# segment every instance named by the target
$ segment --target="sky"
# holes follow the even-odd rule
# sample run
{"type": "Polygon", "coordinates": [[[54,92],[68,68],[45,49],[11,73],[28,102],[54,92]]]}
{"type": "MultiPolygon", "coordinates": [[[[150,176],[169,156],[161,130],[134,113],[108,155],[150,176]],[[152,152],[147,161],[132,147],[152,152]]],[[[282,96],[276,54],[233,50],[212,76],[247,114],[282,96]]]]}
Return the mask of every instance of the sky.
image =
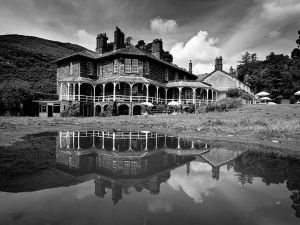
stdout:
{"type": "Polygon", "coordinates": [[[244,52],[257,53],[258,59],[262,60],[271,52],[290,55],[292,49],[296,47],[295,41],[298,37],[297,32],[300,28],[300,0],[19,0],[0,0],[0,35],[9,34],[17,34],[35,36],[47,39],[77,44],[95,51],[96,35],[100,33],[106,33],[110,41],[113,41],[113,32],[117,25],[128,36],[133,37],[132,44],[143,39],[147,44],[156,38],[163,38],[164,50],[170,51],[174,58],[174,63],[181,67],[188,68],[188,61],[192,60],[194,74],[210,73],[214,68],[214,61],[217,56],[223,56],[224,70],[228,70],[230,66],[236,67],[244,52]]]}

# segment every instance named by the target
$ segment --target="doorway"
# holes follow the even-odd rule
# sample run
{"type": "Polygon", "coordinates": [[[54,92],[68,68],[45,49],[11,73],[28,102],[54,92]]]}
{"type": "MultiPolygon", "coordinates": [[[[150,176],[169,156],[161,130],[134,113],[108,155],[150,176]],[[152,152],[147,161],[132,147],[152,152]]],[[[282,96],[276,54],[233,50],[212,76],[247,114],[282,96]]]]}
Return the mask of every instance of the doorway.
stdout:
{"type": "Polygon", "coordinates": [[[52,105],[48,105],[48,117],[53,117],[53,106],[52,105]]]}

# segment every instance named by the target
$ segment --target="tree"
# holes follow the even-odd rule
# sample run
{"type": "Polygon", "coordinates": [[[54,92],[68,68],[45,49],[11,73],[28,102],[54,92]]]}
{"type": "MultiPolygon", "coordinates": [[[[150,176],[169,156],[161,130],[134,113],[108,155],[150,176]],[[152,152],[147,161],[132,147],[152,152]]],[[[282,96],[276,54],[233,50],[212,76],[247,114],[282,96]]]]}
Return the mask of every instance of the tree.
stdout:
{"type": "Polygon", "coordinates": [[[0,84],[0,105],[2,105],[4,109],[10,111],[13,115],[17,115],[18,113],[22,113],[22,105],[24,105],[28,103],[32,100],[33,94],[33,92],[28,82],[20,80],[14,80],[10,81],[4,81],[4,82],[0,84]]]}
{"type": "Polygon", "coordinates": [[[125,45],[126,47],[130,45],[131,45],[131,43],[133,39],[133,38],[129,36],[130,37],[126,37],[125,41],[125,45]]]}

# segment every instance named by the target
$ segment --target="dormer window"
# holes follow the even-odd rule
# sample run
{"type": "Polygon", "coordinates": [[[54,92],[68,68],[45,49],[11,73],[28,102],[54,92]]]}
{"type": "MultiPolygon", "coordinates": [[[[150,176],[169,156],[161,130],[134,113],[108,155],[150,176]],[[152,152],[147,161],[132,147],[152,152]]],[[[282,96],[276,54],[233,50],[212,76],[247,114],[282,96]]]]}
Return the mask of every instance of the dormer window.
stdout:
{"type": "Polygon", "coordinates": [[[136,59],[132,59],[132,72],[134,73],[138,73],[138,60],[136,59]]]}
{"type": "Polygon", "coordinates": [[[93,64],[91,62],[87,62],[87,74],[88,76],[92,76],[93,64]]]}

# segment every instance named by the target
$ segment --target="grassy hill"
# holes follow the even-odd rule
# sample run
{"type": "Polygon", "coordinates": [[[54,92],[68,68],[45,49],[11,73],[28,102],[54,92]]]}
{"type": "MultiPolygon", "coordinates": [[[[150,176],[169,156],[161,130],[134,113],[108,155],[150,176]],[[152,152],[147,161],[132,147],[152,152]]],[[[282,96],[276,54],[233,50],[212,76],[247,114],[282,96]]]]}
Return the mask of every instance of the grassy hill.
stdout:
{"type": "Polygon", "coordinates": [[[35,91],[56,94],[56,68],[55,64],[50,62],[59,58],[85,50],[85,48],[74,44],[58,42],[30,36],[14,35],[0,35],[0,83],[5,80],[18,79],[26,81],[30,83],[32,89],[35,91]]]}

